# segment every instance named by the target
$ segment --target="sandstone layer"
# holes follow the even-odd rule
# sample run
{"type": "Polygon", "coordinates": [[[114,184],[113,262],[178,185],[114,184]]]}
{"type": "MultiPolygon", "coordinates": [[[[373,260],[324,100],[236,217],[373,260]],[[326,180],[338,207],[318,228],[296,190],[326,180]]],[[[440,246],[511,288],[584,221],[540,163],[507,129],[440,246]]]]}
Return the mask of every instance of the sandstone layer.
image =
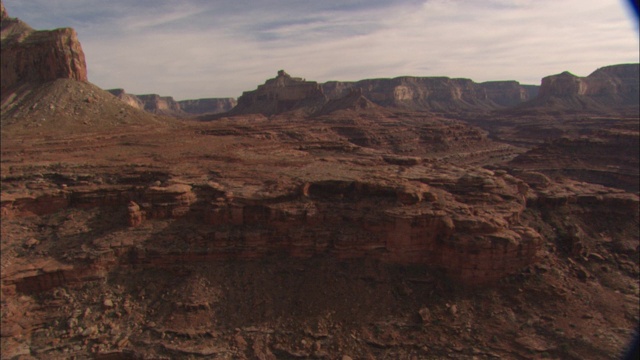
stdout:
{"type": "Polygon", "coordinates": [[[180,106],[181,110],[190,114],[198,115],[207,114],[215,114],[227,112],[234,108],[238,102],[233,98],[203,98],[201,99],[183,100],[177,102],[180,106]]]}

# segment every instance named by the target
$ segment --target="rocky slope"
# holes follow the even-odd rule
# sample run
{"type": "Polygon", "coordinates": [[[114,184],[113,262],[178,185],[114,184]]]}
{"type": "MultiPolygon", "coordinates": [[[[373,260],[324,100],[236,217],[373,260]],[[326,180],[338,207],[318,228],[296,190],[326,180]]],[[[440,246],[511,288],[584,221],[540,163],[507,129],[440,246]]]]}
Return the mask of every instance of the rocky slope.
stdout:
{"type": "Polygon", "coordinates": [[[87,72],[84,54],[75,31],[69,28],[58,29],[49,31],[35,31],[19,19],[9,17],[3,6],[1,24],[2,40],[0,53],[1,63],[1,78],[0,89],[3,101],[14,92],[17,88],[26,84],[38,84],[62,78],[71,79],[87,83],[87,72]]]}
{"type": "Polygon", "coordinates": [[[2,21],[2,47],[1,51],[2,63],[1,110],[2,140],[24,133],[68,134],[98,132],[124,125],[163,127],[171,123],[171,119],[160,119],[121,102],[107,92],[88,82],[84,55],[74,30],[66,28],[49,31],[36,31],[20,20],[8,17],[3,4],[2,21]]]}
{"type": "MultiPolygon", "coordinates": [[[[523,358],[608,359],[619,357],[639,319],[639,199],[625,173],[638,165],[638,117],[535,115],[509,116],[494,112],[488,117],[452,119],[459,109],[494,109],[527,96],[516,82],[480,84],[448,78],[374,80],[371,93],[341,84],[341,95],[330,99],[319,84],[281,74],[242,96],[238,111],[220,115],[214,122],[173,121],[139,110],[143,102],[118,92],[131,106],[89,83],[66,78],[35,84],[21,84],[21,90],[3,98],[0,178],[0,309],[2,358],[190,359],[201,358],[273,359],[279,358],[360,359],[447,358],[468,359],[523,358]],[[412,107],[451,111],[440,117],[412,107]]],[[[2,34],[30,34],[24,23],[2,34]]],[[[616,69],[597,76],[620,76],[616,69]]]]}
{"type": "Polygon", "coordinates": [[[314,357],[390,358],[419,357],[545,357],[607,359],[622,349],[638,319],[638,196],[620,190],[568,180],[557,182],[535,171],[488,170],[463,160],[493,146],[481,133],[459,122],[404,113],[382,112],[374,106],[355,110],[348,107],[300,123],[285,117],[244,117],[205,123],[189,123],[163,132],[146,129],[74,137],[26,135],[2,140],[2,354],[34,354],[41,358],[97,357],[186,358],[197,356],[223,356],[243,358],[314,357]],[[412,153],[403,147],[419,128],[412,153]],[[427,136],[448,139],[442,147],[427,136]]]}

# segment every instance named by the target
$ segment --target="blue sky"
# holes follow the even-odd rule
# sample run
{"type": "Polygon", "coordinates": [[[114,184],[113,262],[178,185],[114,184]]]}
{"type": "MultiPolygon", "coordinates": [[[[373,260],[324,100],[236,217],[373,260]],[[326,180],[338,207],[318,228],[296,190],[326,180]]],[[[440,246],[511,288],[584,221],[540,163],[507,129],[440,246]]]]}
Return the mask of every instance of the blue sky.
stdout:
{"type": "Polygon", "coordinates": [[[20,18],[36,29],[71,27],[76,29],[86,55],[90,81],[103,88],[122,88],[133,94],[155,93],[172,96],[178,100],[209,97],[237,97],[276,75],[277,70],[284,69],[291,75],[321,82],[332,80],[355,80],[406,75],[464,77],[478,82],[494,80],[515,80],[528,84],[539,84],[542,77],[567,70],[584,77],[601,66],[640,61],[637,20],[622,0],[349,0],[299,1],[289,0],[180,0],[3,0],[9,15],[20,18]]]}

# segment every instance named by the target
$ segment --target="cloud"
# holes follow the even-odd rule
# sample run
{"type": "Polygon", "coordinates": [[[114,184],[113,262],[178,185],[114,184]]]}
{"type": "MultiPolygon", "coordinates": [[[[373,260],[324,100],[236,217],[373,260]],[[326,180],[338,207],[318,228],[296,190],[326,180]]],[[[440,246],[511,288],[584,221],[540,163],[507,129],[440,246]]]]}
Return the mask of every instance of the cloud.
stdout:
{"type": "Polygon", "coordinates": [[[613,0],[489,0],[480,2],[471,0],[333,1],[304,2],[293,0],[234,1],[176,0],[139,1],[115,0],[109,2],[69,0],[4,0],[10,16],[18,16],[36,28],[76,27],[87,57],[90,80],[103,88],[121,87],[132,93],[158,93],[179,99],[209,97],[237,97],[245,90],[251,90],[282,68],[293,75],[317,81],[346,80],[404,75],[466,77],[478,81],[513,79],[526,83],[539,83],[541,77],[567,70],[584,76],[601,66],[625,62],[638,62],[638,34],[620,2],[613,0]]]}

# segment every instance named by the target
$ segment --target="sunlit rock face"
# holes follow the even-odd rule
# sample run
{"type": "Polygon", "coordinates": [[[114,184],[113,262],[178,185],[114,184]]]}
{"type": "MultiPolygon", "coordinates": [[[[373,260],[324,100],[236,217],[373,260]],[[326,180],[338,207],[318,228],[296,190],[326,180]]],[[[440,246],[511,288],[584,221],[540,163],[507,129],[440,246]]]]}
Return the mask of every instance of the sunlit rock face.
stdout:
{"type": "Polygon", "coordinates": [[[26,83],[41,83],[61,78],[65,78],[87,82],[87,69],[84,54],[75,30],[68,28],[64,28],[47,31],[36,31],[17,18],[10,18],[3,6],[1,32],[2,46],[0,55],[1,59],[1,89],[3,93],[16,86],[26,83]]]}

